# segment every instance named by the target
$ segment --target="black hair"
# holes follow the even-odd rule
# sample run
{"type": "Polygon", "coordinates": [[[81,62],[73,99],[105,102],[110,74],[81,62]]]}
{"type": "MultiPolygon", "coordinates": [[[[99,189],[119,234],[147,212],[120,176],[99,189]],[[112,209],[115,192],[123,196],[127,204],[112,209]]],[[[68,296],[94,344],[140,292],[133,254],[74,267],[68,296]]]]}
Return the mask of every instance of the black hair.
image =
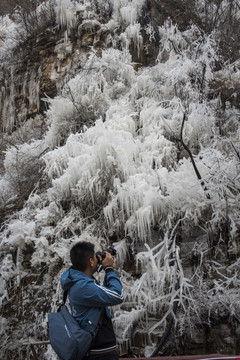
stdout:
{"type": "Polygon", "coordinates": [[[72,267],[77,270],[84,271],[86,270],[88,263],[88,262],[90,258],[94,258],[94,244],[93,244],[89,242],[82,241],[75,244],[70,251],[70,258],[72,263],[72,267]]]}

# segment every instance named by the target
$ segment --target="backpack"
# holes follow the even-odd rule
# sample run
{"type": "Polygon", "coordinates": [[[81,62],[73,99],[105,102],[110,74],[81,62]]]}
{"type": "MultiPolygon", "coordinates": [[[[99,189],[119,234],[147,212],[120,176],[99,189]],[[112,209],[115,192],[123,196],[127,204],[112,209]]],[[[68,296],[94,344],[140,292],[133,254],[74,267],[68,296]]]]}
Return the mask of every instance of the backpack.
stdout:
{"type": "Polygon", "coordinates": [[[49,337],[50,343],[54,350],[57,354],[61,360],[81,360],[87,353],[92,343],[93,339],[96,335],[101,323],[103,315],[103,310],[98,324],[95,330],[91,333],[86,331],[81,328],[77,320],[69,313],[68,309],[65,304],[67,296],[67,291],[65,291],[63,297],[63,301],[57,312],[53,312],[48,314],[48,319],[49,337]]]}

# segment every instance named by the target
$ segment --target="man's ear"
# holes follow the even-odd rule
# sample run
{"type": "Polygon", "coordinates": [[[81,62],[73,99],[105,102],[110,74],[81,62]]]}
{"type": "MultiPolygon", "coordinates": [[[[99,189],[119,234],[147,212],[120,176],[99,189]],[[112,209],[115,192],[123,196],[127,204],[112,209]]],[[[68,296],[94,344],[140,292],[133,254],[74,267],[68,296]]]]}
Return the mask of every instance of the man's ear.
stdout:
{"type": "Polygon", "coordinates": [[[94,259],[92,258],[89,259],[89,264],[91,268],[94,267],[94,259]]]}

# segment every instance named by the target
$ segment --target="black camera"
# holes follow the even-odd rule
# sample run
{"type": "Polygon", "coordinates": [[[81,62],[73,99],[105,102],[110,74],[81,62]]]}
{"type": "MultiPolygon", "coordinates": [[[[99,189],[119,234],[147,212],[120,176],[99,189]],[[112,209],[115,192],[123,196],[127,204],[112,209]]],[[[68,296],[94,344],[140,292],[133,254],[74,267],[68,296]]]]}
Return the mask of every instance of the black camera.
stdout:
{"type": "Polygon", "coordinates": [[[104,260],[106,256],[105,251],[108,252],[113,256],[117,255],[116,254],[116,249],[112,246],[109,247],[109,248],[104,251],[101,252],[101,251],[96,252],[97,259],[99,255],[101,256],[102,260],[104,260]]]}
{"type": "Polygon", "coordinates": [[[116,253],[116,249],[112,246],[114,245],[112,245],[104,251],[100,251],[96,252],[97,260],[98,260],[98,264],[97,271],[99,272],[101,271],[103,267],[102,266],[102,262],[105,258],[106,256],[105,251],[110,253],[113,256],[115,256],[117,252],[116,253]],[[101,261],[99,257],[99,255],[101,257],[101,261]]]}

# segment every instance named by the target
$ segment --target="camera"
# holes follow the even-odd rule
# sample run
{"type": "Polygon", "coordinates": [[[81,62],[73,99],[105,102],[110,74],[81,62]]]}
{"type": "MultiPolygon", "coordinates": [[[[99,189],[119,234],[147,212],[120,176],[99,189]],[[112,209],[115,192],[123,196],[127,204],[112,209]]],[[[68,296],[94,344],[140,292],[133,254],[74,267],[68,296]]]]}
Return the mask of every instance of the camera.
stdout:
{"type": "Polygon", "coordinates": [[[113,256],[115,256],[117,252],[116,253],[116,249],[112,246],[114,245],[112,245],[104,251],[100,251],[96,252],[96,255],[98,260],[98,264],[97,271],[99,272],[101,271],[103,267],[102,266],[102,262],[105,258],[106,256],[105,251],[110,253],[113,256]],[[101,257],[101,261],[99,257],[99,255],[101,257]]]}
{"type": "Polygon", "coordinates": [[[112,246],[110,246],[110,247],[106,249],[107,250],[101,252],[101,251],[96,252],[97,259],[99,255],[101,256],[102,260],[104,260],[106,256],[105,251],[108,252],[113,256],[117,255],[116,254],[116,249],[112,246]]]}

